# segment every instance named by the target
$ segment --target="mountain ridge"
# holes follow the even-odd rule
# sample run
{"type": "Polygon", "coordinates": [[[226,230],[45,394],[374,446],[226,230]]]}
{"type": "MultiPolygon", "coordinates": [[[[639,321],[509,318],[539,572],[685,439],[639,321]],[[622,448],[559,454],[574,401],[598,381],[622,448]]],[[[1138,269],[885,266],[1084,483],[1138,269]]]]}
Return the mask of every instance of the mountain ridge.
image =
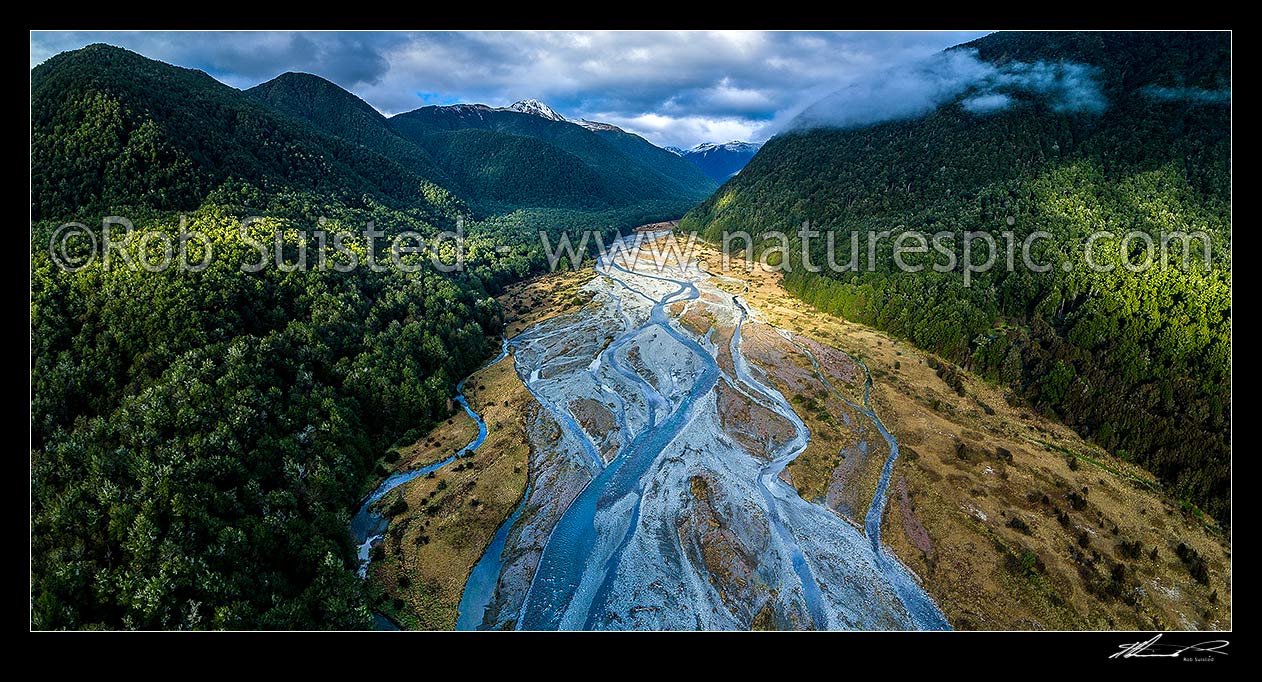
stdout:
{"type": "Polygon", "coordinates": [[[387,118],[351,92],[318,75],[290,72],[243,91],[219,82],[202,71],[177,67],[113,46],[98,44],[54,56],[32,70],[32,124],[33,213],[36,217],[136,203],[160,210],[191,209],[225,183],[243,183],[270,193],[291,189],[324,192],[355,204],[372,195],[398,206],[423,207],[433,218],[476,210],[491,213],[526,208],[605,210],[655,202],[676,203],[680,214],[715,188],[713,182],[676,157],[617,127],[570,122],[538,100],[522,100],[516,109],[467,104],[423,108],[387,118]],[[54,133],[68,128],[80,130],[80,136],[109,142],[84,151],[67,146],[68,136],[54,133]]]}
{"type": "Polygon", "coordinates": [[[223,84],[201,71],[176,67],[109,45],[97,44],[54,56],[32,70],[32,202],[35,217],[114,205],[143,205],[158,209],[190,209],[229,179],[248,182],[273,192],[288,187],[354,195],[370,192],[395,203],[429,204],[419,190],[428,179],[387,157],[276,110],[244,92],[223,84]],[[68,145],[74,139],[91,139],[93,144],[81,148],[68,145]]]}
{"type": "MultiPolygon", "coordinates": [[[[397,114],[387,120],[396,132],[439,157],[463,160],[468,166],[461,168],[445,167],[451,174],[464,173],[468,182],[475,182],[484,175],[478,168],[479,158],[492,150],[484,148],[477,154],[465,154],[452,150],[467,144],[474,144],[489,136],[523,150],[549,148],[550,158],[562,159],[567,177],[584,177],[575,181],[575,201],[603,192],[633,200],[669,197],[697,201],[714,189],[714,183],[691,165],[639,137],[612,126],[586,126],[573,122],[507,108],[464,104],[443,106],[428,106],[397,114]]],[[[535,166],[530,177],[520,177],[521,182],[533,182],[539,173],[546,173],[549,169],[535,166]]],[[[498,157],[491,164],[502,169],[504,159],[498,157]]]]}
{"type": "Polygon", "coordinates": [[[731,141],[724,143],[702,142],[686,150],[675,148],[669,150],[693,163],[714,180],[721,183],[739,173],[757,153],[763,144],[740,141],[731,141]]]}

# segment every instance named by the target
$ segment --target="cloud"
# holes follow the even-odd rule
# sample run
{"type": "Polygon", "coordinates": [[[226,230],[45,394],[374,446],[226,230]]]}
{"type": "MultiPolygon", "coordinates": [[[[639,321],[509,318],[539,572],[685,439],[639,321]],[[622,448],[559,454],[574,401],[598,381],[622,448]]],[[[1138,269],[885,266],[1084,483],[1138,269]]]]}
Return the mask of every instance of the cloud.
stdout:
{"type": "Polygon", "coordinates": [[[1231,102],[1231,88],[1226,88],[1218,90],[1208,90],[1199,88],[1179,87],[1169,87],[1150,85],[1141,89],[1142,94],[1155,99],[1167,101],[1181,101],[1194,103],[1227,104],[1231,102]]]}
{"type": "Polygon", "coordinates": [[[313,72],[349,89],[388,115],[435,103],[478,102],[500,107],[529,96],[541,99],[567,117],[609,121],[660,144],[687,147],[706,141],[726,141],[723,135],[763,141],[812,103],[839,89],[868,80],[870,73],[915,63],[945,48],[978,37],[985,32],[771,32],[625,31],[565,32],[32,32],[31,67],[58,52],[105,41],[166,62],[204,70],[232,87],[247,88],[287,71],[313,72]]]}
{"type": "Polygon", "coordinates": [[[961,106],[968,111],[975,114],[983,114],[1004,109],[1011,105],[1012,99],[1009,95],[998,93],[991,93],[972,96],[961,101],[961,106]]]}
{"type": "Polygon", "coordinates": [[[130,49],[149,57],[185,67],[200,69],[234,87],[250,87],[287,71],[302,71],[318,74],[345,87],[352,89],[379,82],[389,71],[391,65],[385,55],[404,37],[394,33],[336,32],[209,32],[187,31],[163,32],[135,31],[109,31],[105,32],[33,32],[31,36],[31,68],[60,51],[78,48],[91,43],[102,42],[130,49]]]}
{"type": "MultiPolygon", "coordinates": [[[[632,117],[625,117],[613,112],[596,115],[597,120],[608,122],[652,140],[748,141],[759,137],[765,123],[739,118],[712,118],[700,116],[670,116],[648,113],[632,117]]],[[[667,141],[663,146],[677,146],[688,148],[667,141]]]]}
{"type": "Polygon", "coordinates": [[[883,121],[917,117],[926,114],[948,100],[962,93],[970,84],[982,81],[992,68],[976,59],[975,55],[962,51],[950,51],[894,69],[873,70],[862,79],[808,107],[793,123],[793,127],[809,128],[818,127],[852,127],[883,121]]]}
{"type": "Polygon", "coordinates": [[[967,111],[976,114],[990,113],[1010,107],[1019,93],[1040,96],[1058,111],[1101,112],[1107,105],[1095,77],[1095,68],[1084,64],[1039,62],[1033,63],[1013,62],[998,66],[979,60],[974,49],[957,49],[939,53],[918,61],[893,68],[871,70],[865,77],[807,107],[788,124],[789,128],[835,127],[844,128],[922,116],[964,95],[960,103],[967,111]]]}
{"type": "Polygon", "coordinates": [[[1080,111],[1098,113],[1106,109],[1107,103],[1095,78],[1096,68],[1088,65],[1068,62],[1058,63],[1041,62],[1031,63],[1014,62],[1000,67],[978,87],[986,89],[1002,88],[1037,93],[1047,98],[1057,111],[1080,111]]]}

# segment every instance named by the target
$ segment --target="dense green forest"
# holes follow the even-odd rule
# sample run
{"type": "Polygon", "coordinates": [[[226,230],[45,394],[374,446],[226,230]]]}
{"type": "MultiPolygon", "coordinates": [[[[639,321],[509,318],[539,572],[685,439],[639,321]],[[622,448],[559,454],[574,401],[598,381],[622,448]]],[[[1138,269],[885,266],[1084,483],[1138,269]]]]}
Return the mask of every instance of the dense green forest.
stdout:
{"type": "MultiPolygon", "coordinates": [[[[350,93],[318,77],[290,73],[246,92],[118,48],[97,45],[54,57],[32,71],[31,400],[32,628],[351,628],[370,624],[346,526],[356,504],[383,471],[386,452],[445,418],[455,383],[495,349],[503,320],[494,296],[505,284],[545,268],[536,233],[593,228],[610,231],[678,216],[715,187],[698,169],[639,138],[518,113],[429,107],[387,119],[350,93]],[[409,229],[429,236],[462,223],[468,237],[464,272],[266,268],[248,274],[239,267],[258,258],[238,230],[247,216],[267,216],[248,228],[265,243],[279,230],[287,263],[296,263],[317,229],[359,232],[370,220],[390,235],[409,229]],[[105,267],[101,258],[74,272],[52,262],[50,237],[68,219],[96,227],[104,215],[125,215],[141,229],[177,235],[182,227],[208,235],[214,256],[202,271],[105,267]]],[[[1056,415],[1106,447],[1153,469],[1173,493],[1226,522],[1229,511],[1230,367],[1230,109],[1221,98],[1169,95],[1223,92],[1230,84],[1229,37],[1171,34],[996,34],[969,45],[989,62],[1068,60],[1093,64],[1109,106],[1101,113],[1067,113],[1019,93],[1011,109],[978,116],[952,102],[924,118],[852,129],[796,131],[773,138],[743,171],[686,217],[683,229],[794,231],[804,221],[838,236],[874,229],[1050,231],[1057,239],[1036,249],[1042,260],[1073,260],[1091,230],[1201,229],[1213,235],[1214,265],[1190,270],[976,274],[967,288],[958,273],[903,275],[888,268],[891,239],[882,243],[877,272],[788,274],[788,288],[817,307],[892,331],[1013,388],[1014,398],[1056,415]]],[[[137,256],[147,247],[131,240],[124,250],[137,256]]],[[[363,239],[351,239],[352,251],[367,254],[363,239]]]]}
{"type": "Polygon", "coordinates": [[[248,182],[267,191],[306,191],[353,202],[367,192],[393,205],[447,204],[456,201],[447,190],[386,157],[342,137],[326,134],[198,71],[175,67],[106,45],[95,45],[53,57],[32,71],[32,182],[34,219],[55,218],[114,208],[194,209],[213,190],[231,178],[248,182]]]}
{"type": "MultiPolygon", "coordinates": [[[[1088,438],[1153,470],[1172,494],[1228,523],[1230,510],[1231,171],[1229,98],[1204,94],[1230,92],[1230,36],[1225,34],[1022,33],[992,35],[964,46],[989,63],[1068,61],[1090,65],[1108,104],[1104,112],[1065,112],[1032,93],[1012,92],[1013,106],[988,114],[972,114],[959,104],[970,91],[925,117],[845,129],[794,130],[771,139],[744,170],[681,221],[680,230],[697,229],[717,240],[724,230],[794,233],[805,220],[825,234],[812,240],[812,262],[826,270],[816,275],[799,267],[786,274],[786,284],[795,294],[825,311],[886,329],[1014,389],[1013,397],[1059,416],[1088,438]],[[894,240],[903,230],[1014,233],[1017,245],[1034,230],[1050,231],[1054,240],[1034,242],[1035,261],[1057,265],[1044,274],[998,267],[965,283],[961,271],[900,273],[891,257],[894,240]],[[1152,234],[1159,248],[1161,231],[1204,231],[1212,237],[1212,267],[1204,268],[1196,243],[1191,266],[1132,272],[1122,266],[1118,240],[1130,229],[1152,234]],[[838,263],[849,262],[850,236],[871,230],[893,232],[877,245],[876,271],[868,272],[866,237],[860,241],[860,272],[828,271],[825,235],[833,231],[838,263]],[[1086,237],[1099,229],[1118,234],[1094,244],[1095,263],[1116,266],[1108,273],[1090,271],[1081,259],[1086,237]]],[[[1142,263],[1144,241],[1134,240],[1127,260],[1142,263]]],[[[931,251],[920,264],[945,263],[931,251]]],[[[950,243],[960,259],[962,239],[950,243]]],[[[801,253],[796,236],[789,253],[801,253]]]]}
{"type": "Polygon", "coordinates": [[[429,106],[389,118],[391,128],[428,152],[446,171],[474,193],[494,190],[496,203],[529,203],[534,206],[585,207],[601,204],[622,204],[675,197],[698,201],[712,193],[717,184],[689,162],[638,137],[617,129],[591,130],[577,124],[475,105],[461,105],[445,107],[429,106]]]}
{"type": "Polygon", "coordinates": [[[484,107],[427,107],[386,119],[356,96],[317,76],[288,73],[242,93],[200,71],[175,67],[109,45],[94,45],[53,57],[32,71],[32,170],[34,219],[52,218],[115,207],[192,210],[207,194],[230,179],[249,183],[267,192],[306,191],[353,204],[365,193],[392,207],[428,208],[433,220],[458,210],[483,216],[521,208],[626,209],[672,200],[681,213],[714,189],[715,184],[694,166],[634,135],[617,130],[593,132],[577,124],[484,107]],[[469,118],[459,111],[484,111],[487,115],[469,118]]]}
{"type": "MultiPolygon", "coordinates": [[[[471,210],[494,202],[460,187],[404,138],[386,135],[373,113],[354,106],[317,123],[216,82],[201,72],[172,67],[117,48],[94,46],[55,57],[33,71],[31,357],[32,628],[356,628],[371,624],[347,526],[357,502],[385,470],[383,458],[393,445],[413,440],[447,416],[456,381],[480,365],[497,345],[503,317],[494,296],[504,284],[546,267],[536,232],[596,228],[607,232],[680,215],[687,205],[679,195],[573,210],[504,203],[496,215],[471,210]],[[389,236],[409,229],[430,237],[461,224],[467,235],[463,272],[441,272],[418,255],[419,272],[361,267],[343,272],[315,260],[316,230],[359,234],[370,221],[389,236]],[[157,257],[161,242],[128,239],[107,265],[99,253],[85,268],[67,271],[55,262],[49,244],[58,226],[73,218],[93,227],[99,251],[103,215],[126,216],[140,230],[178,237],[182,229],[206,234],[213,256],[204,269],[147,270],[122,258],[157,257]],[[246,235],[273,249],[277,233],[286,266],[243,272],[260,258],[246,235]],[[250,216],[265,216],[241,234],[242,221],[250,216]]],[[[190,263],[199,263],[207,244],[197,237],[186,243],[190,263]]],[[[344,242],[362,263],[370,247],[362,236],[344,242]]],[[[66,242],[88,257],[88,239],[66,242]]]]}
{"type": "Polygon", "coordinates": [[[341,136],[441,184],[489,213],[522,206],[537,207],[600,209],[661,200],[679,199],[681,212],[709,194],[717,185],[692,165],[637,136],[615,128],[591,130],[574,123],[480,105],[432,106],[386,118],[353,94],[315,75],[288,73],[246,91],[270,107],[307,122],[322,131],[341,136]]]}
{"type": "Polygon", "coordinates": [[[334,135],[379,154],[422,177],[430,179],[443,187],[456,188],[454,181],[436,166],[432,158],[422,149],[411,143],[391,129],[386,118],[369,104],[352,93],[317,75],[289,72],[245,91],[272,109],[308,123],[323,132],[334,135]]]}

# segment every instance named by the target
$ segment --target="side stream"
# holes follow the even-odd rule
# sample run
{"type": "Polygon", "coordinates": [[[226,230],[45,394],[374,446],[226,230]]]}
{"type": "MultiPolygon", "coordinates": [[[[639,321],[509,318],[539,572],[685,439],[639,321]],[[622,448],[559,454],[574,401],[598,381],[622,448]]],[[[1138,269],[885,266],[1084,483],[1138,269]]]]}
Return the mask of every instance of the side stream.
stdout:
{"type": "MultiPolygon", "coordinates": [[[[372,545],[383,539],[389,522],[385,517],[372,509],[373,505],[394,489],[417,478],[442,469],[460,457],[473,452],[485,441],[488,433],[486,424],[479,414],[472,410],[463,394],[463,387],[467,378],[458,382],[456,394],[453,398],[478,425],[478,434],[471,442],[455,454],[435,463],[391,475],[384,480],[366,497],[351,520],[350,529],[352,537],[358,546],[359,577],[366,578],[372,545]]],[[[508,355],[509,343],[505,338],[499,355],[482,368],[489,367],[503,360],[508,355]]],[[[374,619],[379,628],[385,628],[384,618],[376,615],[374,619]]]]}

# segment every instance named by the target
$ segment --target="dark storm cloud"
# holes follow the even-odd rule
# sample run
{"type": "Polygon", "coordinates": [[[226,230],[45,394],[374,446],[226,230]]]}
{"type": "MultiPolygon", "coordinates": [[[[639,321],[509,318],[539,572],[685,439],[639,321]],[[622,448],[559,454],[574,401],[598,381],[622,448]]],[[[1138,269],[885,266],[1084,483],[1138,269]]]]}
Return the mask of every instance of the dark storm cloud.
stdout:
{"type": "Polygon", "coordinates": [[[979,32],[932,33],[928,32],[470,32],[455,33],[349,32],[261,32],[193,33],[147,32],[139,33],[32,33],[31,66],[58,52],[96,42],[108,42],[166,62],[202,69],[232,86],[246,88],[289,70],[317,73],[355,92],[387,115],[438,102],[480,102],[499,107],[529,96],[543,100],[568,117],[607,121],[639,133],[662,145],[690,146],[703,141],[764,140],[812,103],[834,91],[865,82],[870,74],[918,62],[949,46],[983,35],[979,32]]]}

